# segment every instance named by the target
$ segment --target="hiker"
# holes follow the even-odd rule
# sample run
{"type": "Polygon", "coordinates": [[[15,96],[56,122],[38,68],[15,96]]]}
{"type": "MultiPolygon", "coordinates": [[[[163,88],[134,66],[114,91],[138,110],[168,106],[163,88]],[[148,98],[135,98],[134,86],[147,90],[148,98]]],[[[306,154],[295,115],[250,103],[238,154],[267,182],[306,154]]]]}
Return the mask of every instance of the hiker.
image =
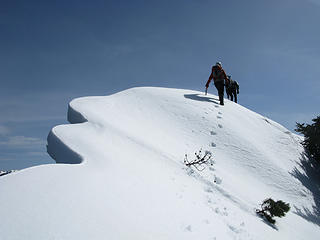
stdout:
{"type": "Polygon", "coordinates": [[[231,100],[232,101],[233,101],[233,97],[236,104],[237,102],[237,94],[239,94],[239,86],[237,82],[238,81],[233,80],[229,74],[228,76],[227,76],[229,80],[227,84],[226,85],[226,90],[228,100],[230,95],[231,100]]]}
{"type": "MultiPolygon", "coordinates": [[[[230,85],[226,86],[226,89],[227,99],[230,99],[231,95],[229,90],[228,87],[230,85]]],[[[229,82],[230,80],[230,75],[227,75],[229,82]]]]}
{"type": "Polygon", "coordinates": [[[221,62],[217,62],[215,66],[212,67],[212,70],[208,80],[205,86],[206,86],[206,92],[212,79],[214,80],[214,84],[217,89],[219,97],[220,105],[224,105],[224,86],[228,84],[228,79],[226,74],[222,67],[222,63],[221,62]]]}

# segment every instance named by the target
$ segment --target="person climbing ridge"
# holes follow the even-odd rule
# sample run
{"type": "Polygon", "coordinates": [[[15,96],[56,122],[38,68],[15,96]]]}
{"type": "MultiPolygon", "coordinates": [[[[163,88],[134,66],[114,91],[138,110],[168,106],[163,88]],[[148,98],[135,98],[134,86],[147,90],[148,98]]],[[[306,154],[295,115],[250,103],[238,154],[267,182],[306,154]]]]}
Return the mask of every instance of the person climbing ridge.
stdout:
{"type": "Polygon", "coordinates": [[[230,95],[231,101],[233,101],[233,97],[236,104],[237,102],[237,94],[239,94],[239,83],[238,85],[237,81],[233,80],[230,75],[227,76],[229,80],[227,85],[226,86],[226,91],[228,100],[230,95]]]}
{"type": "Polygon", "coordinates": [[[215,86],[217,89],[219,97],[220,105],[224,105],[224,87],[226,84],[227,86],[229,81],[227,76],[225,72],[222,67],[222,63],[220,62],[216,62],[216,65],[213,66],[212,69],[211,73],[207,82],[205,86],[206,86],[206,93],[212,78],[215,86]]]}

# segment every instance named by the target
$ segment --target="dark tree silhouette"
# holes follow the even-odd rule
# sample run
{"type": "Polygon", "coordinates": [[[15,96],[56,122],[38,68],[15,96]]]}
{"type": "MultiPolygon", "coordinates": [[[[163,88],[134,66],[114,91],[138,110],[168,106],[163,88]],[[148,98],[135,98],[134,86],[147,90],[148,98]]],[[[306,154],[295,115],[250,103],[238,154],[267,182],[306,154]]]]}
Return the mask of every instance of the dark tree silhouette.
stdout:
{"type": "Polygon", "coordinates": [[[273,224],[275,224],[276,221],[272,218],[275,217],[282,217],[290,210],[290,206],[289,204],[282,201],[283,200],[275,201],[269,197],[268,199],[264,200],[262,204],[261,205],[261,210],[258,209],[256,210],[257,214],[258,214],[266,218],[267,221],[273,224]]]}
{"type": "Polygon", "coordinates": [[[320,164],[320,115],[316,118],[312,119],[313,123],[311,124],[300,123],[296,123],[296,127],[298,127],[294,130],[296,131],[303,134],[305,138],[302,144],[305,148],[307,153],[311,158],[315,159],[318,164],[320,164]]]}

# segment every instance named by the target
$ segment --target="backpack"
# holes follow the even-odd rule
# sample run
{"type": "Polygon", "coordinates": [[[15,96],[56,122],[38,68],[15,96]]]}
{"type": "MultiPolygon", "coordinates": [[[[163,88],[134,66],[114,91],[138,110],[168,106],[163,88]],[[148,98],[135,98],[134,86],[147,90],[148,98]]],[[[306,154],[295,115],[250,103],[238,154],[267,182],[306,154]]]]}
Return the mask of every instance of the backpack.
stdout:
{"type": "Polygon", "coordinates": [[[239,86],[237,82],[234,80],[233,81],[230,77],[229,82],[229,83],[226,87],[227,89],[231,91],[232,90],[237,90],[239,86]]]}
{"type": "Polygon", "coordinates": [[[216,79],[224,79],[224,77],[223,70],[218,68],[217,66],[213,66],[212,70],[213,78],[216,79]]]}

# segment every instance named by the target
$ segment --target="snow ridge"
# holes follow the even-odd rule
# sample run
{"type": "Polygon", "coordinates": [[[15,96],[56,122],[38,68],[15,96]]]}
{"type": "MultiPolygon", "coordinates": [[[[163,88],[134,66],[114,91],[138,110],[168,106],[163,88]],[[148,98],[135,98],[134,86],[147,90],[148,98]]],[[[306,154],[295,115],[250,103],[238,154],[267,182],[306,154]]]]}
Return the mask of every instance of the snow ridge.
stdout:
{"type": "Polygon", "coordinates": [[[317,239],[320,233],[318,225],[312,220],[301,217],[305,213],[312,212],[315,205],[314,195],[294,176],[295,172],[304,172],[299,163],[303,150],[298,137],[277,123],[228,100],[223,107],[218,104],[217,96],[190,90],[145,87],[129,89],[110,96],[77,98],[70,102],[68,109],[68,120],[71,124],[54,127],[48,135],[48,153],[60,164],[41,166],[21,171],[0,180],[0,200],[3,204],[0,209],[7,218],[0,219],[0,231],[4,239],[44,239],[129,239],[266,239],[317,239]],[[255,215],[255,210],[266,197],[271,197],[289,202],[292,208],[286,217],[278,220],[274,228],[255,215]],[[192,157],[198,149],[209,150],[212,154],[215,164],[200,172],[182,164],[185,154],[192,157]],[[305,212],[297,212],[293,209],[304,209],[305,212]]]}

